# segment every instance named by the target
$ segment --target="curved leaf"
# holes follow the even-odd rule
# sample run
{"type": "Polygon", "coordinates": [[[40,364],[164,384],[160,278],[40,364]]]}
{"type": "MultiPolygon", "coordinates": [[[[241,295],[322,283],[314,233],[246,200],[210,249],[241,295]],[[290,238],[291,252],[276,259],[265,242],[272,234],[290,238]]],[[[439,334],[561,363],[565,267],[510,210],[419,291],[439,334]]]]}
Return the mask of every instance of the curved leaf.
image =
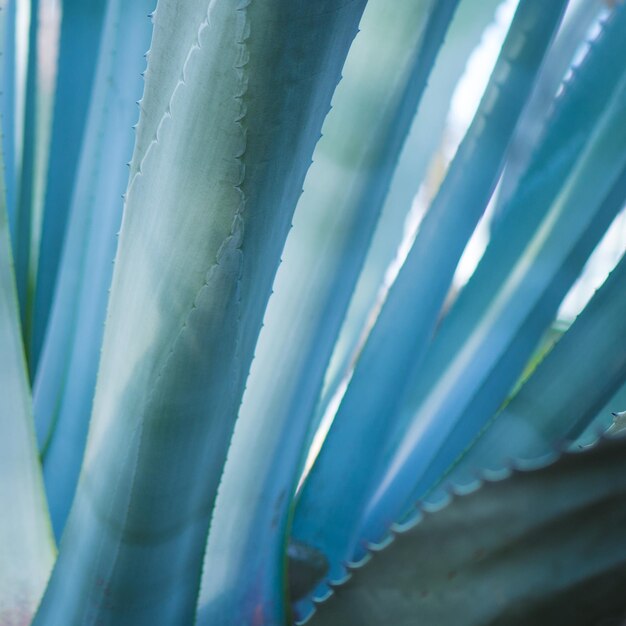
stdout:
{"type": "Polygon", "coordinates": [[[62,18],[55,99],[44,206],[43,221],[38,262],[31,353],[31,368],[35,371],[45,334],[59,267],[77,169],[79,156],[88,112],[106,4],[104,0],[62,0],[62,18]]]}
{"type": "MultiPolygon", "coordinates": [[[[422,377],[411,392],[422,399],[415,413],[411,413],[412,402],[403,410],[411,417],[408,429],[398,429],[391,437],[382,476],[371,502],[363,532],[363,537],[375,539],[391,518],[398,517],[416,494],[422,494],[443,474],[502,403],[515,383],[542,334],[554,318],[559,304],[579,274],[585,262],[621,207],[624,198],[610,195],[616,185],[623,190],[626,159],[626,74],[618,84],[606,110],[562,188],[520,254],[517,240],[505,236],[508,232],[502,228],[494,234],[494,249],[507,252],[498,256],[482,257],[485,263],[497,263],[496,272],[506,272],[502,280],[483,302],[484,312],[478,323],[456,346],[452,357],[442,371],[427,361],[422,377]],[[438,370],[441,375],[432,387],[428,386],[429,379],[438,370]]],[[[458,315],[464,311],[459,300],[458,315]]]]}
{"type": "Polygon", "coordinates": [[[601,0],[579,0],[569,3],[561,26],[547,55],[527,104],[521,116],[512,141],[508,160],[499,185],[491,226],[495,228],[495,223],[500,220],[531,160],[534,152],[540,140],[554,100],[568,69],[572,66],[577,52],[584,48],[591,27],[602,14],[605,6],[601,0]]]}
{"type": "Polygon", "coordinates": [[[386,623],[402,626],[421,624],[480,626],[525,626],[529,624],[550,624],[556,626],[586,626],[614,619],[616,624],[624,617],[623,588],[626,581],[626,545],[623,540],[623,529],[626,522],[626,442],[622,439],[602,442],[594,448],[575,454],[564,454],[558,461],[536,471],[514,471],[508,479],[492,482],[485,476],[481,487],[470,495],[455,496],[442,510],[421,509],[416,521],[404,528],[395,528],[386,545],[372,546],[369,562],[351,567],[347,582],[335,588],[333,595],[318,606],[310,626],[378,625],[386,623]]]}
{"type": "Polygon", "coordinates": [[[452,163],[449,172],[422,223],[412,248],[392,288],[355,367],[354,373],[321,451],[304,485],[297,504],[293,528],[295,538],[320,550],[330,560],[330,579],[341,574],[343,561],[352,557],[361,519],[373,486],[373,470],[386,460],[388,436],[393,434],[397,403],[408,382],[410,368],[420,361],[434,328],[459,258],[486,206],[499,176],[507,146],[524,102],[562,12],[565,3],[551,2],[548,10],[544,2],[523,0],[519,6],[475,118],[452,163]],[[336,479],[349,476],[349,483],[336,479]]]}
{"type": "Polygon", "coordinates": [[[248,623],[262,614],[264,624],[283,623],[284,554],[288,513],[301,465],[304,444],[327,364],[374,228],[403,140],[456,2],[440,2],[431,13],[431,2],[370,0],[343,71],[343,79],[336,92],[295,217],[295,227],[288,240],[268,308],[224,476],[206,556],[205,578],[200,599],[199,625],[225,621],[248,623]]]}
{"type": "Polygon", "coordinates": [[[417,111],[405,140],[375,232],[356,286],[327,372],[324,392],[313,426],[318,425],[331,400],[350,372],[364,329],[376,304],[385,275],[397,252],[399,243],[402,239],[405,222],[415,197],[426,178],[428,168],[442,141],[454,91],[472,53],[480,42],[481,36],[492,21],[500,0],[482,0],[479,4],[472,0],[461,0],[449,26],[433,67],[417,111]]]}
{"type": "Polygon", "coordinates": [[[16,0],[0,0],[0,49],[2,53],[0,64],[0,83],[2,87],[0,91],[0,118],[3,130],[2,137],[2,151],[4,163],[5,196],[11,240],[14,241],[15,233],[15,206],[16,182],[15,143],[15,110],[16,60],[15,56],[16,44],[16,0]]]}
{"type": "Polygon", "coordinates": [[[55,549],[50,527],[32,421],[30,394],[21,334],[10,239],[5,202],[2,160],[0,155],[0,390],[0,534],[0,624],[29,624],[45,587],[53,562],[55,549]]]}
{"type": "MultiPolygon", "coordinates": [[[[129,183],[112,284],[92,419],[82,471],[53,575],[34,623],[127,624],[188,624],[193,622],[204,547],[222,468],[262,318],[293,211],[334,88],[363,7],[363,2],[273,0],[269,2],[207,0],[167,107],[129,183]]],[[[178,17],[184,21],[193,7],[177,0],[160,0],[154,23],[178,17]]],[[[145,119],[151,119],[160,104],[144,99],[138,134],[145,119]]],[[[164,50],[155,42],[149,65],[157,77],[164,50]]]]}
{"type": "Polygon", "coordinates": [[[69,221],[49,325],[34,388],[34,408],[38,438],[44,464],[44,476],[55,535],[60,538],[72,501],[82,461],[95,386],[107,303],[123,203],[122,196],[128,181],[127,163],[132,155],[134,136],[131,128],[138,114],[135,102],[141,94],[142,82],[141,73],[145,66],[144,54],[150,45],[151,23],[147,15],[156,0],[137,0],[130,2],[109,2],[94,85],[69,215],[69,221]]]}
{"type": "MultiPolygon", "coordinates": [[[[513,398],[486,426],[484,432],[463,456],[443,484],[460,484],[471,480],[476,470],[499,470],[512,458],[533,459],[550,453],[555,442],[573,439],[591,420],[626,380],[626,353],[616,348],[616,338],[626,336],[626,256],[621,261],[574,323],[547,355],[513,398]]],[[[626,173],[619,189],[622,202],[626,195],[626,173]]]]}
{"type": "Polygon", "coordinates": [[[16,193],[14,252],[16,281],[22,324],[22,331],[27,347],[30,343],[32,284],[31,253],[35,189],[37,138],[38,48],[39,0],[30,0],[30,19],[28,33],[28,51],[25,83],[25,87],[21,158],[17,168],[19,172],[16,193]]]}

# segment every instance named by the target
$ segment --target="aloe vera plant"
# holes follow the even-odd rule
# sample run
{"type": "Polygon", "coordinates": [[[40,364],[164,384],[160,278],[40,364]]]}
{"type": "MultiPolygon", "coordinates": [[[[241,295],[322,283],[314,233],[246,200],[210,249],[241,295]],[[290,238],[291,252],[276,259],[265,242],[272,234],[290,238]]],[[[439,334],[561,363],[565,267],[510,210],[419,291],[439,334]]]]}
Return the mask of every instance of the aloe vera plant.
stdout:
{"type": "Polygon", "coordinates": [[[626,201],[626,3],[593,0],[143,0],[0,0],[0,626],[115,625],[424,625],[619,624],[625,617],[626,443],[621,435],[626,400],[626,260],[623,255],[572,324],[552,340],[560,306],[626,201]],[[496,16],[506,34],[480,101],[449,162],[445,164],[450,103],[467,61],[496,16]],[[454,277],[471,237],[490,218],[489,244],[466,284],[459,288],[454,277]],[[418,207],[424,213],[414,235],[401,235],[418,207]]]}

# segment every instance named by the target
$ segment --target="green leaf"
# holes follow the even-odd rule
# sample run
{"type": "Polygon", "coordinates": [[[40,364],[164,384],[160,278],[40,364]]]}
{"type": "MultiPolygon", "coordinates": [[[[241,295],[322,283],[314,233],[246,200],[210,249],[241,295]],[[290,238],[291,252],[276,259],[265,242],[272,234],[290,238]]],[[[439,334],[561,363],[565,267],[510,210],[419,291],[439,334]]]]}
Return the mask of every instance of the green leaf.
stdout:
{"type": "MultiPolygon", "coordinates": [[[[225,456],[272,283],[291,218],[330,99],[363,8],[363,2],[273,0],[269,2],[206,0],[165,108],[161,98],[143,98],[138,133],[156,117],[161,118],[144,152],[139,143],[127,193],[110,298],[92,418],[82,471],[55,568],[34,624],[62,623],[131,625],[190,624],[194,619],[204,546],[225,456]]],[[[176,18],[186,21],[195,6],[184,1],[161,0],[153,20],[177,31],[176,18]]],[[[157,90],[160,60],[172,52],[163,40],[154,41],[148,67],[157,90]]]]}
{"type": "Polygon", "coordinates": [[[626,579],[626,545],[622,539],[626,517],[626,440],[608,440],[577,454],[566,453],[554,463],[534,471],[514,470],[508,479],[495,481],[485,476],[481,488],[468,495],[455,496],[441,511],[425,507],[418,512],[416,522],[395,528],[384,545],[370,547],[371,555],[363,564],[352,566],[346,582],[334,588],[334,594],[319,605],[309,626],[343,626],[354,623],[363,626],[433,624],[440,626],[524,626],[535,624],[586,626],[624,617],[623,590],[626,579]]]}
{"type": "Polygon", "coordinates": [[[38,604],[45,587],[54,558],[55,549],[49,522],[32,420],[30,393],[23,350],[5,199],[2,158],[0,158],[0,408],[0,532],[0,625],[28,624],[38,604]]]}

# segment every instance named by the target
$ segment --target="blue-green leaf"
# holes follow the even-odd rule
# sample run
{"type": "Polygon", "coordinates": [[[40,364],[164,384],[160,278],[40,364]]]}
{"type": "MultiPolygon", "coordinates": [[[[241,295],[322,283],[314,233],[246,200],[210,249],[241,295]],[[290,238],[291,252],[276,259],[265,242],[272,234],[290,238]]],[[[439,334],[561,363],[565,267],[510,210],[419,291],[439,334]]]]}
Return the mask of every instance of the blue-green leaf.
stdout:
{"type": "Polygon", "coordinates": [[[350,568],[348,581],[336,587],[332,596],[318,606],[316,615],[308,623],[312,626],[343,626],[356,623],[362,626],[430,624],[440,626],[463,626],[548,624],[556,626],[579,626],[620,623],[624,616],[623,589],[626,582],[626,545],[622,539],[626,515],[626,443],[622,437],[576,454],[565,454],[555,463],[534,471],[514,470],[509,479],[492,481],[484,475],[482,487],[468,495],[454,496],[441,511],[422,506],[412,524],[394,528],[385,545],[371,546],[370,561],[350,568]]]}
{"type": "Polygon", "coordinates": [[[556,94],[568,70],[573,63],[577,52],[587,44],[590,28],[606,8],[601,0],[579,0],[569,3],[563,22],[547,55],[527,104],[521,116],[510,148],[509,157],[499,185],[492,225],[500,219],[529,163],[544,130],[556,94]]]}
{"type": "Polygon", "coordinates": [[[224,476],[208,546],[198,622],[202,624],[228,622],[247,624],[262,616],[264,625],[283,623],[284,553],[288,512],[302,462],[303,446],[330,354],[378,218],[400,149],[456,2],[402,0],[391,4],[386,0],[371,0],[364,14],[359,34],[351,49],[343,71],[343,79],[336,92],[295,217],[295,227],[288,240],[270,302],[224,476]]]}
{"type": "Polygon", "coordinates": [[[2,160],[0,156],[0,410],[0,534],[0,625],[28,624],[38,604],[46,584],[53,561],[55,549],[49,522],[32,420],[30,394],[21,335],[10,239],[5,203],[2,160]]]}
{"type": "Polygon", "coordinates": [[[408,382],[410,371],[424,354],[460,256],[487,204],[500,173],[507,145],[544,53],[559,22],[564,3],[555,2],[546,7],[545,2],[523,0],[519,6],[475,118],[452,163],[449,172],[422,223],[414,244],[387,299],[355,367],[355,371],[321,451],[302,489],[295,513],[293,533],[296,538],[322,551],[329,558],[331,579],[341,574],[343,561],[352,556],[362,515],[373,485],[373,470],[385,460],[385,442],[393,427],[398,401],[408,382]],[[349,476],[349,481],[337,480],[349,476]]]}
{"type": "Polygon", "coordinates": [[[15,196],[16,192],[15,133],[15,119],[16,59],[15,55],[16,47],[16,0],[0,0],[0,86],[0,120],[2,124],[2,150],[4,161],[5,196],[9,226],[12,242],[15,236],[15,196]]]}
{"type": "MultiPolygon", "coordinates": [[[[578,446],[587,445],[598,437],[598,433],[604,432],[615,425],[615,413],[622,413],[626,408],[626,380],[620,388],[607,402],[599,411],[587,428],[579,435],[573,445],[578,446]]],[[[620,425],[622,425],[623,420],[620,420],[620,425]]]]}
{"type": "Polygon", "coordinates": [[[30,0],[30,19],[28,33],[28,51],[25,84],[24,107],[20,161],[17,167],[19,172],[16,193],[14,253],[16,281],[25,346],[30,344],[31,309],[32,301],[32,237],[35,196],[37,137],[38,52],[39,0],[30,0]]]}
{"type": "MultiPolygon", "coordinates": [[[[131,625],[190,624],[194,619],[204,546],[226,452],[279,257],[308,165],[348,48],[355,34],[364,2],[272,0],[268,2],[206,0],[179,67],[169,68],[177,74],[172,93],[163,101],[159,87],[160,60],[172,54],[166,40],[155,38],[148,62],[152,84],[141,103],[140,126],[160,117],[150,142],[135,153],[136,170],[131,173],[114,270],[92,419],[82,471],[55,568],[34,624],[66,623],[131,625]]],[[[196,2],[160,0],[154,18],[161,30],[194,12],[196,2]]]]}
{"type": "Polygon", "coordinates": [[[145,66],[144,52],[149,48],[152,28],[147,14],[154,6],[155,0],[136,0],[131,3],[109,3],[91,100],[69,216],[69,223],[48,330],[34,387],[34,404],[37,432],[44,465],[44,476],[55,535],[60,538],[73,497],[83,456],[93,398],[108,295],[123,204],[122,196],[128,181],[127,163],[132,155],[134,136],[132,129],[138,115],[136,104],[142,89],[141,73],[145,66]]]}
{"type": "Polygon", "coordinates": [[[555,199],[548,201],[548,212],[539,204],[534,208],[544,215],[534,232],[519,249],[520,239],[512,235],[511,227],[521,234],[519,214],[507,213],[501,228],[494,233],[491,254],[483,256],[483,263],[502,278],[501,282],[477,277],[472,290],[469,283],[466,297],[458,302],[456,315],[443,322],[440,347],[424,365],[421,377],[410,392],[413,396],[403,409],[408,425],[392,434],[380,479],[370,505],[362,537],[376,539],[391,518],[398,517],[416,494],[423,494],[452,463],[506,398],[543,333],[555,317],[558,306],[580,272],[585,262],[623,204],[624,175],[626,165],[626,79],[625,75],[618,84],[605,112],[555,199]],[[482,313],[468,333],[466,324],[478,309],[482,313]],[[444,360],[450,353],[453,338],[459,339],[451,358],[444,360]],[[434,373],[439,375],[433,386],[428,385],[434,373]],[[450,324],[443,343],[446,321],[450,324]],[[620,191],[611,196],[616,185],[620,191]]]}
{"type": "MultiPolygon", "coordinates": [[[[443,484],[471,482],[474,471],[502,469],[510,458],[532,459],[550,454],[556,442],[572,439],[582,431],[626,380],[626,353],[616,346],[616,338],[626,336],[626,256],[619,264],[574,323],[547,355],[508,404],[489,423],[480,437],[463,456],[443,484]]],[[[626,172],[622,178],[619,192],[622,202],[626,195],[626,172]]],[[[607,411],[607,422],[611,413],[607,411]]],[[[621,410],[616,406],[613,411],[621,410]]]]}
{"type": "Polygon", "coordinates": [[[329,403],[350,372],[361,339],[379,297],[386,273],[396,254],[403,235],[406,218],[421,185],[427,184],[429,167],[444,139],[452,97],[473,50],[480,44],[481,36],[492,21],[500,0],[484,0],[478,3],[473,0],[461,0],[452,20],[428,80],[427,86],[404,144],[378,224],[339,336],[328,371],[323,398],[318,407],[316,423],[320,421],[329,403]]]}
{"type": "Polygon", "coordinates": [[[385,275],[397,252],[403,233],[405,221],[420,186],[427,182],[426,173],[443,140],[453,94],[473,50],[479,45],[481,37],[494,17],[501,0],[484,0],[477,4],[474,0],[461,0],[453,17],[430,75],[422,98],[401,152],[380,217],[357,284],[329,365],[323,398],[317,408],[314,426],[318,424],[328,407],[328,403],[345,380],[352,367],[364,329],[376,304],[385,275]]]}
{"type": "Polygon", "coordinates": [[[43,214],[43,221],[38,262],[31,350],[31,369],[35,372],[46,330],[60,262],[78,166],[78,161],[91,97],[106,2],[102,0],[62,0],[62,18],[54,109],[43,214]]]}

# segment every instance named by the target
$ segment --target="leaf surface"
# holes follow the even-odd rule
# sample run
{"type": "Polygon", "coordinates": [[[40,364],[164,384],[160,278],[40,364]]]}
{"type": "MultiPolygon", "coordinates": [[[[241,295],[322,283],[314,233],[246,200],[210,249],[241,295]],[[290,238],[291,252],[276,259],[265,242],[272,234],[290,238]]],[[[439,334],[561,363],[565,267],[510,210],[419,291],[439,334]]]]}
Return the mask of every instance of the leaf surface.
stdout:
{"type": "MultiPolygon", "coordinates": [[[[459,484],[470,479],[475,470],[500,469],[511,458],[531,459],[550,454],[555,442],[575,439],[619,389],[626,378],[626,353],[616,348],[616,338],[626,336],[626,259],[623,259],[570,328],[541,362],[514,397],[485,427],[484,432],[462,457],[443,483],[459,484]]],[[[620,191],[622,200],[626,195],[626,183],[620,191]]]]}
{"type": "MultiPolygon", "coordinates": [[[[483,256],[483,262],[502,277],[502,283],[477,280],[473,295],[468,289],[464,303],[459,299],[456,321],[461,321],[460,326],[449,326],[456,333],[471,317],[462,317],[464,311],[477,305],[482,312],[477,324],[457,343],[448,362],[441,359],[444,351],[435,352],[436,359],[425,362],[422,376],[410,393],[415,395],[403,410],[410,419],[409,428],[397,430],[392,436],[382,478],[371,501],[362,536],[375,539],[391,518],[396,517],[443,474],[506,399],[543,333],[554,319],[559,305],[583,267],[585,262],[623,204],[624,176],[626,169],[626,80],[625,75],[617,85],[606,109],[558,194],[532,234],[519,251],[520,240],[510,235],[518,214],[510,214],[508,227],[494,232],[492,254],[483,256]],[[431,388],[427,385],[435,374],[439,374],[431,388]],[[476,299],[478,293],[483,296],[482,302],[476,299]],[[479,289],[488,285],[486,292],[479,289]]],[[[453,331],[444,338],[450,343],[453,331]]]]}
{"type": "Polygon", "coordinates": [[[88,113],[69,215],[69,220],[49,324],[34,387],[34,407],[38,439],[44,466],[44,475],[55,535],[60,538],[74,495],[84,451],[93,400],[107,304],[123,204],[122,196],[128,182],[128,162],[132,154],[134,137],[132,127],[138,116],[136,101],[141,96],[142,82],[141,73],[145,66],[144,54],[150,45],[151,23],[147,16],[155,0],[139,0],[131,3],[110,2],[108,6],[91,102],[88,113]]]}
{"type": "Polygon", "coordinates": [[[32,420],[30,392],[23,349],[9,231],[5,201],[2,159],[0,155],[0,390],[0,511],[0,625],[28,624],[43,593],[54,559],[55,549],[50,526],[32,420]]]}
{"type": "Polygon", "coordinates": [[[511,477],[494,481],[484,476],[482,486],[468,495],[455,496],[441,511],[422,507],[413,523],[393,531],[385,545],[371,547],[371,556],[362,564],[351,567],[347,582],[336,587],[332,596],[320,604],[308,625],[319,626],[354,624],[374,626],[384,623],[406,626],[410,624],[517,626],[536,624],[572,626],[606,623],[617,625],[624,616],[623,589],[626,578],[626,548],[622,539],[626,513],[626,442],[622,439],[602,441],[595,447],[576,454],[566,453],[554,463],[534,471],[513,470],[511,477]]]}
{"type": "Polygon", "coordinates": [[[37,275],[31,353],[32,366],[35,371],[45,335],[67,228],[68,217],[93,86],[106,4],[105,0],[63,0],[60,46],[57,64],[57,75],[44,207],[37,275]]]}
{"type": "Polygon", "coordinates": [[[407,385],[410,371],[424,354],[461,254],[488,202],[501,170],[506,149],[520,111],[563,10],[564,3],[551,3],[549,12],[544,4],[532,0],[520,3],[476,116],[451,165],[447,176],[421,224],[417,237],[360,355],[348,387],[320,453],[303,486],[296,508],[293,530],[294,538],[320,550],[329,559],[331,580],[342,573],[342,562],[351,557],[356,545],[361,518],[375,483],[371,480],[377,467],[384,463],[390,435],[394,435],[396,404],[407,385]],[[337,477],[349,477],[349,482],[337,477]]]}
{"type": "Polygon", "coordinates": [[[373,0],[369,3],[343,71],[343,79],[336,92],[295,217],[295,227],[288,240],[270,302],[224,476],[206,556],[205,576],[200,599],[199,625],[225,621],[248,623],[261,614],[266,624],[282,623],[287,516],[301,467],[305,441],[330,354],[366,252],[404,139],[456,2],[441,2],[433,13],[431,2],[373,0]]]}
{"type": "MultiPolygon", "coordinates": [[[[130,179],[115,264],[94,405],[84,463],[54,572],[35,624],[65,623],[130,625],[187,624],[194,620],[204,547],[223,464],[264,311],[290,221],[332,93],[363,7],[363,1],[264,2],[209,0],[195,23],[196,31],[166,107],[152,137],[130,179]]],[[[173,0],[161,0],[154,15],[155,25],[174,16],[186,21],[193,5],[173,0]]],[[[159,101],[143,100],[139,126],[159,114],[159,101]]],[[[155,74],[166,51],[156,39],[148,62],[155,74]]]]}

